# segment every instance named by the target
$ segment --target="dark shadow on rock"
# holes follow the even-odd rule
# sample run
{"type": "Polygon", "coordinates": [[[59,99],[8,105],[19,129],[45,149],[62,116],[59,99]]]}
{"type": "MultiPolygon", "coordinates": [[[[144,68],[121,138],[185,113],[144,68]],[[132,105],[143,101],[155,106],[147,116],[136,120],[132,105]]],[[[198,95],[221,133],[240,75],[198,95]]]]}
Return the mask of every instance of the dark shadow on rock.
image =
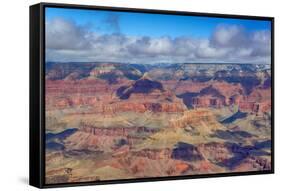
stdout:
{"type": "MultiPolygon", "coordinates": [[[[218,165],[226,167],[230,169],[234,169],[235,167],[239,165],[248,157],[254,156],[252,157],[259,156],[268,156],[271,154],[267,152],[260,149],[263,146],[259,147],[258,147],[250,145],[245,146],[239,145],[241,144],[227,142],[226,145],[228,150],[232,152],[234,155],[234,156],[228,159],[223,162],[219,163],[218,165]]],[[[268,146],[266,142],[265,144],[267,146],[268,146]]]]}
{"type": "Polygon", "coordinates": [[[217,130],[210,136],[214,137],[218,137],[218,138],[230,141],[243,141],[245,139],[253,137],[255,135],[252,135],[252,134],[245,131],[235,131],[225,130],[227,131],[221,130],[217,130]]]}
{"type": "Polygon", "coordinates": [[[222,123],[226,124],[233,123],[235,120],[240,119],[247,117],[247,113],[245,112],[238,111],[231,116],[223,120],[222,123]]]}
{"type": "Polygon", "coordinates": [[[47,133],[46,136],[46,141],[51,141],[53,139],[60,139],[62,140],[66,138],[74,133],[78,130],[77,128],[73,128],[71,129],[67,129],[59,133],[47,133]]]}
{"type": "Polygon", "coordinates": [[[161,83],[157,81],[153,81],[148,79],[142,79],[135,81],[135,83],[131,86],[123,86],[118,89],[116,93],[119,98],[122,99],[127,99],[129,98],[131,94],[136,93],[142,93],[147,94],[157,89],[161,91],[164,91],[163,87],[161,83]]]}
{"type": "Polygon", "coordinates": [[[202,160],[203,158],[203,157],[197,148],[197,147],[191,144],[182,142],[178,142],[175,149],[173,149],[171,156],[174,159],[182,160],[187,161],[193,161],[202,160]]]}

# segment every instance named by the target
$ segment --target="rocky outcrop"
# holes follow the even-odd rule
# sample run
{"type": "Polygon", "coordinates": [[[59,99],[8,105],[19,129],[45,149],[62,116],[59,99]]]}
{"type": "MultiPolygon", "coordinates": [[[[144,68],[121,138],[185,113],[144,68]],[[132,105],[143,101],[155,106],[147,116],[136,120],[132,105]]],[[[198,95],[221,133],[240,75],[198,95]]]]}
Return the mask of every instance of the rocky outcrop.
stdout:
{"type": "Polygon", "coordinates": [[[131,102],[118,102],[103,107],[103,113],[114,114],[114,113],[131,111],[132,112],[138,112],[143,113],[148,111],[155,112],[183,112],[184,110],[184,108],[182,104],[178,103],[159,103],[147,102],[141,103],[135,102],[137,103],[131,102]]]}
{"type": "Polygon", "coordinates": [[[209,110],[203,109],[199,109],[195,110],[185,111],[183,114],[183,116],[177,119],[174,119],[170,121],[170,126],[174,128],[185,128],[189,127],[192,131],[193,128],[196,128],[196,132],[203,134],[208,134],[223,127],[216,119],[214,115],[209,110]]]}
{"type": "Polygon", "coordinates": [[[212,107],[219,108],[225,106],[225,100],[223,99],[218,98],[220,97],[206,96],[199,96],[201,97],[196,97],[192,98],[192,105],[194,108],[201,107],[201,108],[212,107]]]}
{"type": "Polygon", "coordinates": [[[213,85],[206,87],[202,89],[198,92],[186,92],[182,94],[178,95],[178,97],[183,99],[183,101],[187,107],[194,108],[209,108],[207,107],[215,108],[219,108],[227,106],[237,105],[241,111],[246,112],[251,112],[257,114],[261,114],[267,112],[271,110],[271,89],[264,89],[260,88],[256,89],[253,89],[251,94],[247,95],[244,93],[240,85],[231,85],[224,82],[216,83],[216,81],[213,85]]]}
{"type": "Polygon", "coordinates": [[[234,171],[240,171],[238,172],[249,171],[254,171],[252,170],[258,171],[271,170],[271,163],[268,159],[259,157],[249,157],[245,159],[239,165],[234,168],[234,171]]]}
{"type": "Polygon", "coordinates": [[[219,91],[211,85],[202,89],[198,92],[187,92],[181,95],[178,96],[183,99],[184,102],[187,107],[191,107],[195,108],[200,107],[204,108],[209,107],[221,107],[226,105],[226,100],[225,96],[220,93],[220,91],[219,91]]]}
{"type": "Polygon", "coordinates": [[[171,159],[172,150],[168,148],[164,149],[145,149],[138,151],[132,151],[132,155],[135,156],[140,157],[144,157],[152,160],[167,159],[171,159]]]}
{"type": "Polygon", "coordinates": [[[268,89],[255,89],[250,95],[243,97],[245,98],[238,103],[240,104],[238,104],[241,111],[252,112],[258,114],[259,114],[270,111],[271,109],[271,90],[270,88],[268,89]]]}
{"type": "Polygon", "coordinates": [[[203,154],[206,159],[215,163],[222,163],[226,160],[232,156],[232,154],[229,150],[224,143],[212,142],[211,143],[203,144],[199,144],[198,146],[198,150],[203,154]]]}
{"type": "Polygon", "coordinates": [[[144,127],[122,127],[106,128],[91,126],[93,125],[82,124],[79,130],[93,135],[102,136],[123,136],[123,137],[127,136],[131,134],[144,133],[154,133],[158,131],[158,129],[151,129],[144,127]]]}
{"type": "MultiPolygon", "coordinates": [[[[46,83],[46,102],[47,110],[50,109],[60,108],[61,109],[72,107],[77,107],[85,105],[86,106],[92,106],[98,103],[103,103],[106,105],[109,101],[113,99],[114,95],[113,91],[114,93],[118,89],[119,85],[114,84],[108,85],[106,81],[94,79],[96,80],[81,80],[75,81],[55,80],[57,81],[47,80],[46,83]]],[[[120,81],[120,84],[128,82],[126,81],[120,81]]]]}
{"type": "Polygon", "coordinates": [[[157,112],[181,112],[186,109],[181,99],[177,98],[172,92],[163,89],[160,83],[153,82],[146,79],[142,79],[134,83],[132,88],[127,88],[122,95],[127,95],[129,98],[124,100],[114,94],[122,89],[122,84],[132,83],[128,81],[120,81],[120,84],[114,84],[108,85],[105,81],[95,79],[93,80],[66,81],[60,80],[53,81],[51,80],[46,80],[46,109],[53,109],[57,108],[61,109],[78,107],[83,106],[89,106],[93,108],[93,113],[114,114],[114,113],[130,111],[135,112],[144,112],[148,111],[157,112]]]}
{"type": "Polygon", "coordinates": [[[129,86],[123,86],[118,89],[116,93],[119,98],[122,99],[129,99],[132,93],[133,94],[149,94],[155,91],[159,93],[158,94],[164,91],[162,84],[159,82],[150,80],[150,79],[145,78],[141,78],[129,86]]]}

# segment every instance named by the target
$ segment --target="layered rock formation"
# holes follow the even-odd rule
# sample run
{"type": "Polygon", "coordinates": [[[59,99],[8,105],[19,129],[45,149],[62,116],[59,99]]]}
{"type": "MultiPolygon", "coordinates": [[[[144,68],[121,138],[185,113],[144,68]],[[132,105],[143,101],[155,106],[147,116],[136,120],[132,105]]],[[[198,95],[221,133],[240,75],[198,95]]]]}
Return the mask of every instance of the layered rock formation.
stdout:
{"type": "Polygon", "coordinates": [[[171,127],[176,128],[185,128],[189,127],[192,131],[192,127],[202,127],[202,129],[201,130],[197,128],[196,130],[200,132],[202,133],[200,134],[210,134],[211,132],[222,128],[222,125],[219,123],[218,122],[215,117],[209,110],[199,109],[198,110],[186,111],[184,112],[183,116],[177,119],[173,119],[170,121],[171,127]]]}
{"type": "Polygon", "coordinates": [[[245,64],[138,64],[106,63],[99,63],[47,63],[46,70],[46,177],[46,183],[59,183],[83,181],[92,181],[134,178],[189,175],[198,174],[271,170],[271,77],[269,68],[245,64]]]}

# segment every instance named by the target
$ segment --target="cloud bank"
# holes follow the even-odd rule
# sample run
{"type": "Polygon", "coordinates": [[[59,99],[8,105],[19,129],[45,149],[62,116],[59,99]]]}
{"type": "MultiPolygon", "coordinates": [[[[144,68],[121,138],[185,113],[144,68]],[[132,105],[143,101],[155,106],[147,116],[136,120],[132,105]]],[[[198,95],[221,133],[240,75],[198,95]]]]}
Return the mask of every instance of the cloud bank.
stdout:
{"type": "Polygon", "coordinates": [[[75,62],[94,62],[98,61],[113,62],[138,63],[156,63],[165,62],[169,63],[182,62],[230,62],[251,63],[268,64],[272,61],[270,60],[271,46],[271,35],[269,30],[265,30],[248,32],[243,28],[235,25],[218,25],[209,38],[195,38],[184,36],[173,38],[166,36],[162,37],[136,36],[131,36],[125,35],[119,32],[118,18],[112,16],[106,21],[114,26],[117,32],[112,34],[100,34],[87,27],[78,25],[73,21],[60,18],[52,19],[46,23],[46,61],[75,62]]]}

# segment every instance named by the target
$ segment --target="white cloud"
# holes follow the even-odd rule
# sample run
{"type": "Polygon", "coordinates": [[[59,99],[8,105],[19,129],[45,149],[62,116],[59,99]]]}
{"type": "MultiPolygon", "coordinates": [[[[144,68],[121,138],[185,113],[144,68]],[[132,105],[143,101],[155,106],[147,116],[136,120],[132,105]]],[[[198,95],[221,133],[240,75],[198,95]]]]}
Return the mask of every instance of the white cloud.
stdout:
{"type": "Polygon", "coordinates": [[[89,40],[91,40],[87,38],[87,29],[81,26],[77,26],[74,22],[63,20],[65,19],[56,18],[46,23],[46,44],[47,48],[52,49],[57,49],[59,50],[64,49],[68,50],[79,49],[85,49],[90,48],[89,40]]]}
{"type": "MultiPolygon", "coordinates": [[[[185,37],[184,36],[175,38],[163,37],[127,36],[121,33],[109,34],[99,34],[91,31],[86,27],[78,25],[71,21],[57,18],[46,23],[46,55],[47,61],[99,61],[122,62],[148,63],[163,62],[249,62],[270,63],[270,42],[271,40],[270,31],[259,31],[247,32],[241,27],[234,25],[220,25],[216,27],[209,39],[204,39],[185,37]]],[[[118,29],[119,27],[115,17],[109,20],[118,29]]]]}
{"type": "Polygon", "coordinates": [[[240,44],[241,43],[243,44],[244,41],[248,39],[245,36],[245,34],[243,28],[233,25],[229,26],[219,25],[215,30],[212,35],[211,40],[214,45],[219,47],[236,46],[240,44]]]}

